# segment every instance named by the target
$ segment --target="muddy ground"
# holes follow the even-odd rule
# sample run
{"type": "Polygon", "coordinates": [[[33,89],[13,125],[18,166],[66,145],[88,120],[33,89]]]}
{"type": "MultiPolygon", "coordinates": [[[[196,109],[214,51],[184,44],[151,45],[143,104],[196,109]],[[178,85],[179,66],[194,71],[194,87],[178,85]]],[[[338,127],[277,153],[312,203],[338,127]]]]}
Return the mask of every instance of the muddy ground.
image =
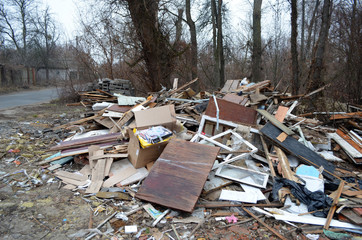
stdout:
{"type": "MultiPolygon", "coordinates": [[[[4,110],[0,112],[0,233],[1,239],[84,239],[84,237],[69,237],[83,229],[94,228],[116,210],[126,212],[142,204],[138,199],[123,202],[119,200],[102,200],[92,197],[85,197],[83,192],[64,189],[62,183],[56,179],[50,172],[35,164],[50,154],[47,150],[70,133],[59,131],[51,131],[52,127],[78,119],[84,116],[85,108],[77,107],[68,107],[54,103],[33,105],[4,110]],[[93,214],[98,206],[99,214],[93,214]]],[[[138,231],[143,230],[139,239],[177,239],[171,227],[172,219],[168,218],[166,222],[162,222],[156,227],[151,226],[153,220],[143,209],[130,216],[127,222],[121,220],[113,219],[101,229],[102,233],[113,228],[113,233],[107,236],[99,235],[92,239],[138,239],[135,234],[125,234],[122,225],[138,225],[138,231]]],[[[277,239],[266,229],[249,216],[239,216],[243,224],[235,225],[211,220],[202,225],[196,232],[193,239],[277,239]]],[[[300,230],[284,223],[262,217],[264,221],[289,239],[306,239],[300,230]]],[[[198,223],[174,223],[178,233],[186,239],[191,239],[186,237],[196,227],[198,223]]],[[[83,166],[74,163],[63,166],[68,170],[78,170],[83,166]]],[[[172,211],[174,218],[184,219],[191,215],[172,211]]],[[[159,206],[156,206],[159,211],[166,210],[159,206]]],[[[204,214],[201,208],[201,216],[204,214]]]]}

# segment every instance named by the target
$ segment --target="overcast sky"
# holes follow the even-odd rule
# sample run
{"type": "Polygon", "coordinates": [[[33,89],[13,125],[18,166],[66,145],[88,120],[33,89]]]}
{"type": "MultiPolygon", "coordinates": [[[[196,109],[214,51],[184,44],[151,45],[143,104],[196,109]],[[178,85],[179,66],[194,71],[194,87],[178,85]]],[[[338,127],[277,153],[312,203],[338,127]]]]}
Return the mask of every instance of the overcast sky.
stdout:
{"type": "MultiPolygon", "coordinates": [[[[74,39],[77,33],[77,29],[79,29],[78,20],[78,8],[82,8],[83,2],[78,0],[42,0],[44,4],[49,6],[52,13],[54,17],[59,24],[65,34],[63,38],[65,40],[69,40],[74,39]]],[[[234,30],[239,31],[245,30],[240,26],[242,22],[246,22],[251,20],[251,15],[252,7],[250,3],[253,1],[243,0],[225,0],[225,2],[229,8],[230,12],[230,16],[229,17],[234,30]]],[[[262,6],[263,10],[262,17],[262,33],[264,36],[269,34],[270,29],[272,22],[272,16],[270,10],[270,2],[275,2],[272,0],[264,1],[262,6]]],[[[289,13],[285,13],[283,17],[285,21],[289,21],[289,13]]],[[[284,23],[281,27],[288,28],[289,23],[284,23]]]]}

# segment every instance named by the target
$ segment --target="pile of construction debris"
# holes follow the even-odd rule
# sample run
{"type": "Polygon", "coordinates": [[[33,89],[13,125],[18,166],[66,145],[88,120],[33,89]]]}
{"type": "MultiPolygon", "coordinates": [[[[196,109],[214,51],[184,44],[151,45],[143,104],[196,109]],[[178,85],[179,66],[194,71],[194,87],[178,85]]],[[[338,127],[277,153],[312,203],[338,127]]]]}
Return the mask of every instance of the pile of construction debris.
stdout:
{"type": "MultiPolygon", "coordinates": [[[[213,94],[205,92],[196,93],[190,87],[197,79],[182,86],[152,94],[147,98],[139,98],[120,95],[114,96],[99,90],[105,101],[92,102],[92,109],[86,118],[57,126],[52,130],[72,132],[72,136],[49,148],[56,153],[37,164],[45,167],[64,183],[64,188],[80,192],[85,200],[93,195],[98,199],[105,199],[103,207],[110,207],[105,221],[98,225],[96,232],[79,231],[72,236],[91,238],[99,233],[104,224],[111,222],[114,231],[107,231],[108,236],[128,238],[152,239],[189,239],[193,236],[211,238],[207,232],[247,223],[254,220],[267,229],[263,236],[275,236],[281,239],[289,239],[294,229],[311,239],[313,233],[332,235],[337,231],[345,230],[344,237],[362,232],[362,207],[361,173],[344,167],[362,163],[361,110],[349,113],[325,113],[331,115],[330,122],[323,122],[309,117],[319,113],[301,116],[293,115],[301,100],[325,89],[320,89],[309,94],[292,96],[275,91],[269,81],[249,83],[244,80],[228,80],[222,90],[213,94]],[[272,218],[281,221],[293,229],[277,229],[268,224],[272,218]],[[64,170],[71,161],[84,166],[78,171],[72,172],[64,170]],[[146,211],[152,223],[131,216],[146,211]],[[162,226],[161,236],[148,230],[162,226]]],[[[88,93],[80,93],[84,96],[93,97],[88,93]]],[[[258,237],[251,234],[243,237],[258,237]]]]}

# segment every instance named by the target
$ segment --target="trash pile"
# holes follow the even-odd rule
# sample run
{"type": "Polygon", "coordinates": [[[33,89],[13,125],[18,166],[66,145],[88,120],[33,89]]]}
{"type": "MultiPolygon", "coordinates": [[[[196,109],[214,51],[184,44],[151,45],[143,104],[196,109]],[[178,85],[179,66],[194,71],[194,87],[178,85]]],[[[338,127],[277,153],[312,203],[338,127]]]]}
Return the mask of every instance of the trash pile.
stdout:
{"type": "Polygon", "coordinates": [[[275,91],[269,80],[258,83],[250,83],[245,80],[228,80],[222,90],[214,93],[202,92],[197,93],[190,88],[197,78],[179,87],[168,90],[164,89],[145,98],[117,95],[117,102],[99,101],[93,104],[88,117],[54,127],[53,131],[66,131],[72,135],[48,149],[55,153],[37,164],[52,172],[55,178],[63,182],[62,187],[80,193],[82,198],[89,204],[96,200],[101,203],[93,211],[97,213],[104,212],[106,219],[94,229],[83,229],[68,237],[91,239],[98,234],[110,236],[114,239],[193,239],[212,238],[211,232],[255,222],[237,237],[252,238],[259,237],[257,229],[264,229],[263,236],[284,239],[295,238],[299,233],[310,239],[317,239],[318,235],[346,237],[362,233],[362,207],[361,173],[344,167],[353,164],[355,169],[362,163],[361,108],[357,112],[345,113],[314,113],[298,116],[293,114],[301,100],[325,89],[320,89],[308,94],[293,96],[275,91]],[[310,117],[319,114],[331,114],[330,122],[323,122],[310,117]],[[71,161],[83,166],[79,171],[70,171],[65,168],[71,161]],[[289,227],[276,227],[277,220],[289,227]],[[110,224],[111,228],[101,228],[110,224]]]}

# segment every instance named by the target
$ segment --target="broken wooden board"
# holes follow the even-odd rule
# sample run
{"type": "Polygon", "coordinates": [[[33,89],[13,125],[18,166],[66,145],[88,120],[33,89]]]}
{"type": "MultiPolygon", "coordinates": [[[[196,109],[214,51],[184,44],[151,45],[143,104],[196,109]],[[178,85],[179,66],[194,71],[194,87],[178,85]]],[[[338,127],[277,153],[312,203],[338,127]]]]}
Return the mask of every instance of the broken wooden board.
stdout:
{"type": "Polygon", "coordinates": [[[114,125],[114,123],[108,118],[100,117],[98,117],[93,120],[105,127],[109,129],[111,129],[114,125]]]}
{"type": "Polygon", "coordinates": [[[221,92],[228,92],[235,91],[239,86],[239,82],[240,84],[241,79],[239,80],[227,80],[224,85],[222,89],[221,88],[221,92]]]}
{"type": "Polygon", "coordinates": [[[349,143],[344,139],[336,133],[328,133],[328,136],[332,139],[339,145],[342,147],[342,148],[353,161],[357,164],[362,164],[362,153],[361,153],[349,143]]]}
{"type": "Polygon", "coordinates": [[[110,187],[130,177],[135,174],[136,174],[137,170],[130,164],[132,166],[128,166],[127,168],[117,171],[114,175],[109,178],[103,183],[103,187],[110,187]]]}
{"type": "MultiPolygon", "coordinates": [[[[243,106],[223,99],[217,99],[217,103],[219,110],[219,119],[220,119],[249,126],[255,126],[256,124],[257,117],[257,113],[254,109],[246,107],[243,106]]],[[[209,103],[205,112],[205,115],[212,117],[216,117],[216,108],[213,97],[209,98],[209,103]]]]}
{"type": "Polygon", "coordinates": [[[96,195],[97,198],[108,199],[125,200],[131,200],[131,198],[128,194],[119,192],[98,192],[96,195]]]}
{"type": "Polygon", "coordinates": [[[266,111],[265,110],[257,109],[257,113],[258,112],[262,115],[277,127],[287,134],[289,135],[293,135],[294,133],[291,129],[287,127],[278,120],[272,115],[266,111]]]}
{"type": "Polygon", "coordinates": [[[209,173],[219,151],[219,148],[180,140],[173,139],[168,143],[163,152],[157,160],[148,176],[144,181],[136,196],[141,199],[172,208],[188,212],[192,212],[198,199],[209,173]]]}
{"type": "Polygon", "coordinates": [[[78,172],[79,173],[73,173],[65,171],[60,170],[56,172],[55,171],[55,176],[60,177],[62,177],[75,180],[82,182],[87,180],[88,178],[87,176],[82,174],[78,172]]]}
{"type": "Polygon", "coordinates": [[[331,180],[335,180],[336,178],[334,174],[335,166],[327,161],[319,155],[302,144],[292,137],[288,136],[283,142],[279,142],[276,138],[283,132],[271,123],[267,123],[260,131],[271,141],[278,146],[290,154],[295,156],[299,159],[304,163],[314,166],[319,169],[320,165],[324,167],[323,175],[331,180]]]}
{"type": "Polygon", "coordinates": [[[246,106],[244,105],[248,102],[248,98],[245,96],[237,96],[239,95],[228,93],[230,94],[226,94],[223,98],[224,100],[235,103],[241,105],[246,106]]]}
{"type": "Polygon", "coordinates": [[[136,183],[144,179],[148,176],[149,173],[145,167],[140,168],[136,169],[136,173],[135,173],[129,177],[121,181],[120,183],[116,184],[116,186],[120,187],[129,185],[135,183],[136,183]]]}
{"type": "Polygon", "coordinates": [[[351,222],[354,224],[361,225],[362,225],[362,217],[360,216],[351,209],[345,209],[347,208],[343,209],[340,213],[342,215],[346,218],[351,222]]]}
{"type": "Polygon", "coordinates": [[[84,146],[88,146],[93,144],[97,144],[109,142],[113,142],[119,138],[121,134],[119,133],[114,133],[112,134],[108,134],[90,137],[83,138],[74,140],[66,141],[61,142],[59,145],[54,146],[50,148],[50,151],[54,151],[68,149],[80,147],[84,146]]]}
{"type": "Polygon", "coordinates": [[[275,118],[282,123],[284,120],[284,119],[286,116],[289,109],[288,107],[280,106],[279,106],[277,111],[275,115],[275,118]]]}
{"type": "Polygon", "coordinates": [[[270,86],[271,80],[264,80],[264,81],[253,84],[250,84],[239,87],[237,90],[242,90],[244,92],[248,92],[253,91],[257,89],[261,89],[267,87],[269,84],[270,86]]]}
{"type": "Polygon", "coordinates": [[[332,115],[330,118],[330,120],[347,119],[357,118],[358,119],[362,119],[362,112],[354,112],[350,113],[340,114],[332,115]]]}
{"type": "MultiPolygon", "coordinates": [[[[355,141],[350,137],[353,135],[350,135],[346,134],[339,129],[337,129],[336,133],[342,138],[346,141],[351,145],[358,151],[362,154],[362,147],[360,143],[361,142],[357,142],[355,141]]],[[[358,140],[357,138],[356,140],[358,140]]]]}

